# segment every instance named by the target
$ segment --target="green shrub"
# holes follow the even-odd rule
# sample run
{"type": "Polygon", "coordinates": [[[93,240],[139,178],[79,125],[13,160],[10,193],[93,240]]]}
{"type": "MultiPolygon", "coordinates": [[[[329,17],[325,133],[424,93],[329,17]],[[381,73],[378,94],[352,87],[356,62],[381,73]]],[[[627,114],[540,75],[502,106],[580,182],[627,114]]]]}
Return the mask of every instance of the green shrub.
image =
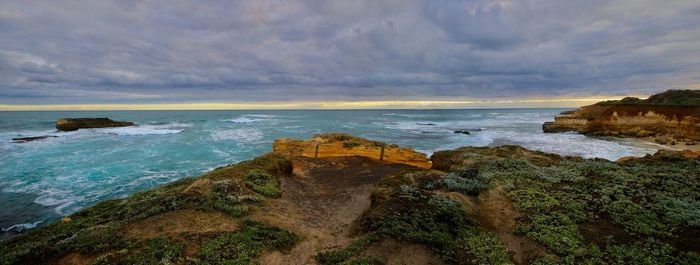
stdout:
{"type": "Polygon", "coordinates": [[[260,194],[267,197],[274,198],[278,198],[281,196],[282,192],[280,188],[278,180],[273,176],[261,170],[251,170],[246,173],[243,178],[245,183],[247,187],[260,194]]]}
{"type": "Polygon", "coordinates": [[[254,264],[264,250],[277,250],[288,249],[299,241],[299,236],[283,229],[258,222],[249,220],[245,220],[243,226],[240,231],[234,232],[227,232],[213,239],[207,240],[202,243],[197,253],[197,264],[254,264]]]}
{"type": "Polygon", "coordinates": [[[70,251],[76,251],[85,254],[98,254],[110,250],[124,248],[129,244],[122,234],[118,226],[114,225],[110,225],[108,226],[91,228],[78,232],[75,236],[59,242],[61,248],[70,251]]]}
{"type": "Polygon", "coordinates": [[[488,189],[490,185],[479,180],[471,178],[466,178],[458,176],[455,174],[449,174],[441,181],[449,191],[454,191],[462,193],[466,195],[470,195],[474,196],[478,195],[482,191],[488,189]]]}
{"type": "MultiPolygon", "coordinates": [[[[373,236],[368,238],[356,240],[343,249],[327,251],[319,253],[314,258],[321,264],[327,265],[334,264],[339,264],[346,261],[353,256],[361,252],[370,246],[378,242],[380,238],[377,236],[373,236]]],[[[358,263],[357,262],[351,264],[365,264],[363,263],[358,263]]],[[[369,264],[374,264],[372,263],[366,263],[369,264]]]]}
{"type": "Polygon", "coordinates": [[[361,144],[359,142],[355,141],[346,141],[344,142],[343,143],[343,148],[350,149],[357,147],[359,147],[361,144]]]}
{"type": "Polygon", "coordinates": [[[464,251],[470,264],[513,264],[510,259],[510,256],[508,252],[497,237],[489,233],[471,228],[467,228],[461,231],[459,239],[459,248],[464,251]]]}
{"type": "Polygon", "coordinates": [[[128,256],[118,264],[131,265],[169,264],[173,264],[177,263],[184,249],[184,244],[182,243],[173,241],[161,236],[146,241],[142,249],[133,254],[128,256]]]}

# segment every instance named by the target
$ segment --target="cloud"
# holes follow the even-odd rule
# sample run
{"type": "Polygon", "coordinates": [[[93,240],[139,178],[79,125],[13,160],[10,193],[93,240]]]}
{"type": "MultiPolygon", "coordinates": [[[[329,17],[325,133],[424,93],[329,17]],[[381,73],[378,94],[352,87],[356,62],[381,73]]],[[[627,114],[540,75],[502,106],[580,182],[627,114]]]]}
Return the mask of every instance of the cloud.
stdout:
{"type": "Polygon", "coordinates": [[[700,4],[696,1],[579,1],[440,0],[330,1],[257,1],[34,1],[30,2],[6,1],[0,4],[0,103],[11,104],[213,102],[340,100],[416,100],[554,97],[643,94],[700,83],[700,4]]]}

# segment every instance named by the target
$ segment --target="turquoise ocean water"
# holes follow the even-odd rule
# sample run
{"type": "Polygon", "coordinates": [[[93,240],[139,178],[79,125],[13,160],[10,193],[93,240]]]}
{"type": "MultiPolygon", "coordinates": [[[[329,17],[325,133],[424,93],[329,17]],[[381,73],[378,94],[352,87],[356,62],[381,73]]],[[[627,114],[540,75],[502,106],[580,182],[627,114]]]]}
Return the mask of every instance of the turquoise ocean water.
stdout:
{"type": "Polygon", "coordinates": [[[195,176],[219,166],[249,159],[269,151],[273,140],[280,137],[309,138],[315,134],[325,132],[345,132],[372,139],[407,146],[426,153],[463,146],[484,146],[508,144],[522,145],[528,148],[567,155],[616,159],[623,156],[639,156],[656,151],[661,146],[622,139],[598,139],[572,133],[546,134],[541,133],[541,124],[564,109],[488,109],[484,110],[291,110],[269,111],[90,111],[68,112],[0,112],[0,226],[5,235],[42,225],[106,199],[125,197],[135,192],[166,183],[188,176],[195,176]],[[73,132],[57,132],[54,127],[55,120],[64,117],[103,117],[136,122],[138,126],[121,128],[83,129],[73,132]],[[59,137],[25,143],[11,143],[11,138],[52,134],[59,137]],[[472,135],[455,134],[453,130],[470,130],[472,135]]]}

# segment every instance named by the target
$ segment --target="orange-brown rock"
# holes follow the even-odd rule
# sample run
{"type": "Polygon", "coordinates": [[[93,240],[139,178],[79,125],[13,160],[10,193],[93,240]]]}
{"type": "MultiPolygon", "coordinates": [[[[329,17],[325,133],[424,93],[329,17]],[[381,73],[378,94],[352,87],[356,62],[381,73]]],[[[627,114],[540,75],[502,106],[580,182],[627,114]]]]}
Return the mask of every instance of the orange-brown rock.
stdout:
{"type": "Polygon", "coordinates": [[[661,136],[667,135],[673,138],[700,140],[700,91],[684,90],[671,90],[651,97],[645,100],[629,98],[618,101],[610,101],[582,107],[574,111],[563,112],[555,118],[555,122],[546,122],[543,126],[543,131],[548,133],[574,131],[579,133],[595,135],[640,137],[661,136]]]}
{"type": "Polygon", "coordinates": [[[385,144],[381,142],[364,139],[347,134],[337,133],[315,135],[311,140],[302,140],[287,138],[276,139],[273,144],[273,152],[288,156],[319,157],[360,156],[383,160],[389,162],[411,165],[422,168],[431,168],[431,163],[425,154],[421,153],[409,148],[403,148],[393,144],[385,144]],[[383,158],[381,157],[382,147],[384,147],[383,158]]]}

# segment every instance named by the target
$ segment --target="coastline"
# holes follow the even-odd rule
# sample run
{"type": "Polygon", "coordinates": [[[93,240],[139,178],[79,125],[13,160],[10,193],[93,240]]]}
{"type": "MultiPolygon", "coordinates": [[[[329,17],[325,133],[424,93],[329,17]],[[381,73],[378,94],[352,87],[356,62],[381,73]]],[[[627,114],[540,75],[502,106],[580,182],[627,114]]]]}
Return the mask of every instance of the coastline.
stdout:
{"type": "Polygon", "coordinates": [[[385,161],[380,160],[382,152],[378,147],[392,145],[347,135],[325,134],[306,140],[283,139],[274,143],[272,152],[239,163],[217,168],[198,177],[186,178],[121,199],[104,201],[54,222],[0,242],[0,264],[93,264],[151,264],[165,260],[176,265],[189,262],[222,263],[240,257],[246,261],[267,264],[326,264],[379,261],[389,264],[466,263],[476,257],[481,264],[526,264],[536,261],[562,262],[566,259],[588,264],[606,255],[612,263],[633,260],[651,260],[655,263],[692,263],[698,256],[698,238],[683,232],[694,228],[698,190],[691,184],[698,180],[693,172],[700,161],[681,152],[658,152],[653,155],[616,161],[561,156],[512,145],[493,147],[467,147],[435,152],[429,159],[408,148],[387,149],[385,161]],[[305,151],[320,144],[334,146],[319,155],[305,151]],[[656,215],[655,219],[640,219],[628,214],[630,208],[645,216],[656,215]],[[585,195],[596,191],[608,201],[585,195]],[[639,181],[646,184],[644,193],[639,193],[639,181]],[[613,240],[600,240],[602,234],[610,234],[613,240]],[[644,198],[630,201],[629,193],[644,198]],[[452,251],[457,245],[466,255],[452,251]],[[664,250],[649,255],[651,249],[664,250]],[[430,168],[416,167],[428,163],[430,168]]]}
{"type": "MultiPolygon", "coordinates": [[[[647,143],[656,144],[665,148],[665,149],[677,151],[682,151],[686,150],[696,152],[700,152],[700,144],[697,143],[695,144],[688,145],[686,142],[682,141],[677,142],[675,145],[667,144],[660,144],[656,142],[656,137],[641,137],[639,138],[633,138],[640,141],[647,142],[647,143]]],[[[658,149],[661,150],[663,149],[658,149]]]]}

